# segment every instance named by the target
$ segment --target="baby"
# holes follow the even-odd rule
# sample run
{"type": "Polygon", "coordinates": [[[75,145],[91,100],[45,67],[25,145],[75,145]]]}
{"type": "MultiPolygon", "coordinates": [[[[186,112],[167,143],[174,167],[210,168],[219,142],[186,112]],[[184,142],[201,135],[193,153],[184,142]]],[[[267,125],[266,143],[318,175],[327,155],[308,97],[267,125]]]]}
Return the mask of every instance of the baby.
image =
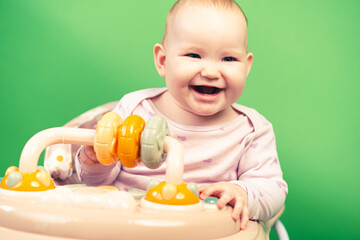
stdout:
{"type": "MultiPolygon", "coordinates": [[[[153,50],[156,70],[166,81],[166,88],[142,90],[125,95],[120,101],[113,111],[119,114],[123,119],[132,114],[140,115],[145,121],[155,115],[163,116],[168,122],[170,135],[181,141],[185,147],[184,172],[184,182],[198,182],[201,200],[211,195],[219,198],[217,205],[220,209],[229,203],[233,208],[232,216],[234,220],[240,219],[240,228],[245,229],[249,219],[256,220],[268,220],[280,210],[284,203],[288,190],[280,168],[272,125],[255,110],[235,103],[243,93],[245,83],[253,62],[253,54],[247,50],[247,20],[240,7],[232,0],[178,0],[167,15],[163,44],[156,43],[153,50]]],[[[150,180],[156,178],[164,179],[166,166],[162,165],[159,169],[151,170],[142,165],[135,168],[122,167],[120,161],[110,166],[101,165],[97,160],[92,147],[82,147],[78,153],[75,165],[80,179],[85,183],[92,185],[111,184],[121,189],[132,188],[145,189],[150,180]]]]}

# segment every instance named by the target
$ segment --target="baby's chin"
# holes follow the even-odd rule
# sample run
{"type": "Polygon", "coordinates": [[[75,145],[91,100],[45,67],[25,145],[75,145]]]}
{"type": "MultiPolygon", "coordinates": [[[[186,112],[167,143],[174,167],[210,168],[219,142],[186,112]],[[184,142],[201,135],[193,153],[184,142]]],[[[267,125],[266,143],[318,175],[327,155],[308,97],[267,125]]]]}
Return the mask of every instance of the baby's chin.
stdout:
{"type": "Polygon", "coordinates": [[[221,109],[219,110],[217,109],[213,106],[198,106],[197,104],[193,104],[193,106],[191,106],[188,108],[188,112],[189,112],[196,116],[203,117],[213,117],[214,115],[218,115],[216,114],[221,111],[221,109]]]}
{"type": "Polygon", "coordinates": [[[223,115],[223,109],[220,109],[220,110],[212,108],[213,109],[195,109],[191,111],[193,115],[198,117],[200,119],[204,119],[204,120],[208,119],[208,120],[212,119],[213,120],[217,119],[221,119],[223,115]]]}
{"type": "Polygon", "coordinates": [[[210,110],[204,110],[200,111],[196,111],[192,112],[194,115],[198,115],[197,116],[206,118],[207,116],[207,118],[214,117],[217,115],[218,115],[218,111],[210,110]]]}
{"type": "Polygon", "coordinates": [[[213,124],[217,124],[225,122],[233,119],[240,115],[240,114],[231,107],[232,106],[228,106],[221,109],[216,109],[212,108],[208,109],[197,109],[192,111],[192,113],[196,116],[197,116],[199,122],[205,122],[213,124]]]}

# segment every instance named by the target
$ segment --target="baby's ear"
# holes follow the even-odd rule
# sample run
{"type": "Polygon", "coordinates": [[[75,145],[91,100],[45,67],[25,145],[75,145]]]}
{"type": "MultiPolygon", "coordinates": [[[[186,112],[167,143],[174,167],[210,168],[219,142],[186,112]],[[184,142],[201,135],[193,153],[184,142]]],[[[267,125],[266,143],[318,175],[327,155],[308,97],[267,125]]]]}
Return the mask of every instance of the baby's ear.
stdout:
{"type": "Polygon", "coordinates": [[[153,49],[154,60],[155,66],[159,75],[163,77],[165,77],[165,60],[166,58],[164,46],[162,44],[156,43],[153,49]]]}
{"type": "Polygon", "coordinates": [[[250,51],[247,55],[247,77],[250,72],[252,66],[253,60],[253,53],[250,53],[250,51]]]}

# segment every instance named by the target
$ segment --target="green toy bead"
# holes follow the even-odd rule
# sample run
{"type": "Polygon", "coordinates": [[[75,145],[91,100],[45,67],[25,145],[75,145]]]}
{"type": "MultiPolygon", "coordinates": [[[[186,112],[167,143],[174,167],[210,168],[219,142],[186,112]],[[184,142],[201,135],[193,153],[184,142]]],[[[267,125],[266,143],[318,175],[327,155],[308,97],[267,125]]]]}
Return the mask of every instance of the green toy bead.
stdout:
{"type": "Polygon", "coordinates": [[[7,186],[10,188],[14,187],[14,186],[22,180],[22,174],[19,172],[13,172],[9,174],[6,182],[7,186]]]}
{"type": "Polygon", "coordinates": [[[216,204],[218,200],[218,198],[212,197],[208,197],[204,199],[204,202],[208,204],[216,204]]]}
{"type": "Polygon", "coordinates": [[[158,185],[160,182],[160,180],[156,179],[151,179],[147,186],[147,190],[149,190],[154,187],[158,185]]]}
{"type": "Polygon", "coordinates": [[[199,192],[197,184],[193,182],[191,182],[187,184],[187,188],[192,192],[198,197],[199,197],[199,192]]]}

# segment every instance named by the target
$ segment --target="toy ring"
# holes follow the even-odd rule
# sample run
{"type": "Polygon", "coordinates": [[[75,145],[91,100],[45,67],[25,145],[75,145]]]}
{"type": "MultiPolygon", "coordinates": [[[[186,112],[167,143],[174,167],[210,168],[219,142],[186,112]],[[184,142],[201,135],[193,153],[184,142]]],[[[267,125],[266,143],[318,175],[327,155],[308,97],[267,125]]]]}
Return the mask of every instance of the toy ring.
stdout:
{"type": "Polygon", "coordinates": [[[137,115],[131,115],[126,118],[122,126],[119,128],[118,137],[117,155],[121,162],[123,166],[130,168],[136,167],[141,161],[140,156],[140,152],[139,147],[141,134],[143,130],[145,125],[145,121],[141,117],[137,115]]]}
{"type": "Polygon", "coordinates": [[[102,117],[98,123],[96,130],[96,133],[94,141],[94,149],[96,153],[97,158],[100,163],[104,165],[110,165],[116,162],[116,154],[117,136],[118,128],[122,123],[123,121],[119,115],[113,112],[109,112],[102,117]]]}
{"type": "Polygon", "coordinates": [[[151,169],[155,169],[159,167],[163,163],[166,158],[166,154],[164,151],[164,142],[165,136],[169,135],[168,125],[165,119],[159,116],[155,116],[148,120],[141,136],[141,159],[145,166],[151,169]]]}

